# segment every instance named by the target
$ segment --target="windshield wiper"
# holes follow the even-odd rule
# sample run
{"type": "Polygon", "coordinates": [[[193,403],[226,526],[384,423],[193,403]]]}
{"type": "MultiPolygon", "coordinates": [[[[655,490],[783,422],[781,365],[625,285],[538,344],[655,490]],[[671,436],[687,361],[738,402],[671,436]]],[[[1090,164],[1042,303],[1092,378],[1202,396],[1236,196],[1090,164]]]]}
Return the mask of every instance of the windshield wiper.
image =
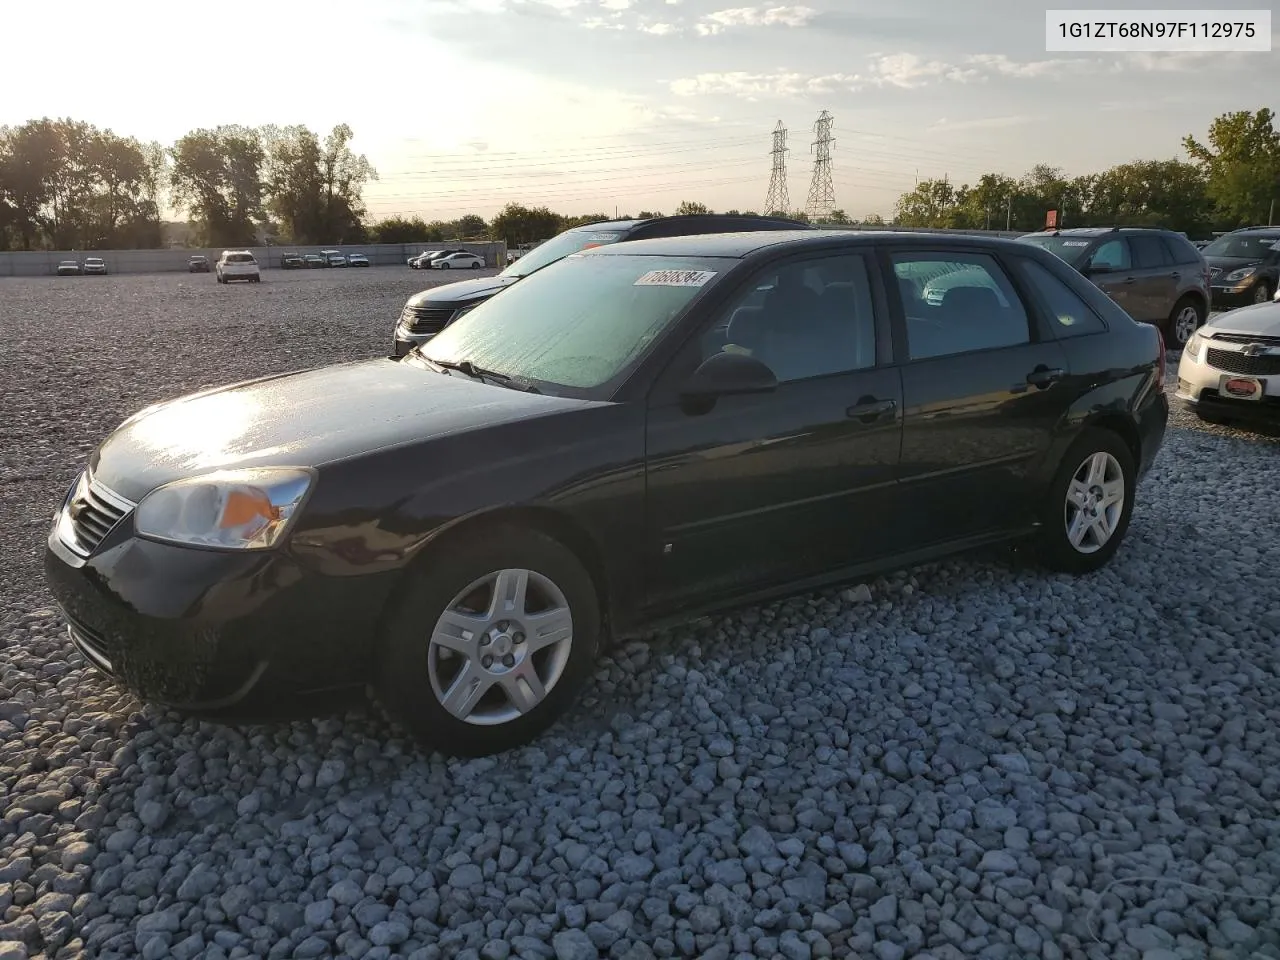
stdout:
{"type": "Polygon", "coordinates": [[[500,372],[486,369],[475,364],[471,360],[449,361],[432,358],[425,358],[430,363],[442,368],[455,369],[468,376],[483,380],[488,379],[497,381],[502,385],[525,392],[536,393],[540,392],[536,386],[525,381],[515,379],[511,376],[500,372]]]}

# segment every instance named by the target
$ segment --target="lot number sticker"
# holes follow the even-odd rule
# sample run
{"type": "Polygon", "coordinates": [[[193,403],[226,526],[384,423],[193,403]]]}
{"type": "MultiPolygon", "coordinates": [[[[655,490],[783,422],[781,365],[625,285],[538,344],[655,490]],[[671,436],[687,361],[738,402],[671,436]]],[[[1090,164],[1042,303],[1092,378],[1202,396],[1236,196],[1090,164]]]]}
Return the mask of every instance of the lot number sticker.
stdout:
{"type": "Polygon", "coordinates": [[[660,286],[689,287],[701,287],[717,274],[713,271],[679,270],[657,270],[648,272],[636,280],[634,285],[639,286],[651,285],[660,286]]]}
{"type": "Polygon", "coordinates": [[[1068,247],[1081,247],[1088,246],[1089,241],[1075,241],[1070,240],[1066,241],[1063,241],[1063,246],[1068,247]]]}

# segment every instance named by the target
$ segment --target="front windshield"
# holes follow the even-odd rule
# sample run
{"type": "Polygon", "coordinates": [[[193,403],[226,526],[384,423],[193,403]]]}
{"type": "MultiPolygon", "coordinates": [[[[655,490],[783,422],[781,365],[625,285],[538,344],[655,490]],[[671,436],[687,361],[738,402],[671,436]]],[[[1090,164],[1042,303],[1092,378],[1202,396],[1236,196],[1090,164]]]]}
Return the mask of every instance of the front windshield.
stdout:
{"type": "Polygon", "coordinates": [[[569,255],[593,247],[614,243],[621,239],[623,234],[617,231],[594,231],[589,228],[571,230],[564,232],[525,254],[504,270],[499,276],[514,277],[524,277],[545,266],[569,255]]]}
{"type": "Polygon", "coordinates": [[[1065,236],[1040,235],[1042,236],[1024,236],[1017,239],[1042,247],[1073,266],[1078,265],[1093,239],[1065,236]]]}
{"type": "Polygon", "coordinates": [[[418,349],[429,360],[457,363],[468,359],[476,366],[510,377],[585,391],[602,386],[622,374],[665,330],[703,288],[738,262],[721,258],[577,255],[558,262],[475,307],[418,349]]]}
{"type": "Polygon", "coordinates": [[[1264,258],[1280,240],[1280,233],[1265,235],[1242,235],[1236,236],[1224,235],[1200,250],[1203,256],[1210,257],[1217,257],[1247,259],[1255,260],[1264,258]]]}

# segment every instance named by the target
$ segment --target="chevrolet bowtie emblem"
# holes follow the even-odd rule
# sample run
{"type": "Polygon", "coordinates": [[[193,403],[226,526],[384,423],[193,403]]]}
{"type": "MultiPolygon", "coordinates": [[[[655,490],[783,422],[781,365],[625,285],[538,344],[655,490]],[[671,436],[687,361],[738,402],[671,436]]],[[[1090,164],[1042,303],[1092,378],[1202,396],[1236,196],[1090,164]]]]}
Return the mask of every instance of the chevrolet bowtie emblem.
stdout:
{"type": "Polygon", "coordinates": [[[1259,343],[1251,343],[1244,347],[1242,352],[1245,356],[1254,357],[1262,355],[1267,349],[1266,345],[1259,343]]]}

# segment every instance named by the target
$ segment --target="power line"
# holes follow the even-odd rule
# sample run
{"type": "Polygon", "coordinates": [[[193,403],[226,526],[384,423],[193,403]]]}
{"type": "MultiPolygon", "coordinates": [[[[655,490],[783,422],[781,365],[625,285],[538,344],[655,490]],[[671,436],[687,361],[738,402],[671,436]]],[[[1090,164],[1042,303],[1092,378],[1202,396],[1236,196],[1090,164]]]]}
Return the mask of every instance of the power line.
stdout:
{"type": "Polygon", "coordinates": [[[786,166],[786,154],[788,150],[786,144],[787,130],[780,119],[773,130],[772,164],[771,175],[764,212],[769,215],[776,212],[789,213],[790,207],[786,166]]]}
{"type": "Polygon", "coordinates": [[[816,138],[812,145],[815,155],[814,171],[806,204],[806,212],[811,220],[826,219],[835,209],[835,198],[831,167],[831,154],[830,147],[834,139],[831,135],[832,115],[824,109],[815,123],[816,138]]]}

